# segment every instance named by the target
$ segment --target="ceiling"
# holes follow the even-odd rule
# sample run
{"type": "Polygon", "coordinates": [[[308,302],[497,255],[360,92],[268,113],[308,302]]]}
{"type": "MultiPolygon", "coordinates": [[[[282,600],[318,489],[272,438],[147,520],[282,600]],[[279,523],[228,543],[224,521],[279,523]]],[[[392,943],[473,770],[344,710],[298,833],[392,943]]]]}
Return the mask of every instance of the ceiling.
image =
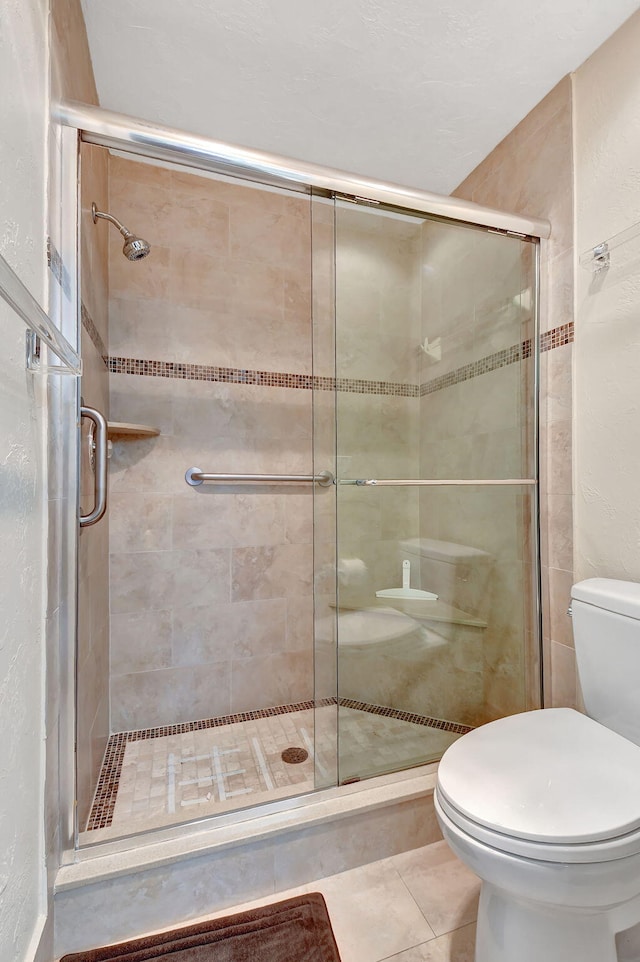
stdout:
{"type": "Polygon", "coordinates": [[[165,0],[82,0],[100,101],[107,108],[232,143],[265,150],[447,195],[565,74],[575,69],[640,6],[640,0],[451,0],[165,0]]]}

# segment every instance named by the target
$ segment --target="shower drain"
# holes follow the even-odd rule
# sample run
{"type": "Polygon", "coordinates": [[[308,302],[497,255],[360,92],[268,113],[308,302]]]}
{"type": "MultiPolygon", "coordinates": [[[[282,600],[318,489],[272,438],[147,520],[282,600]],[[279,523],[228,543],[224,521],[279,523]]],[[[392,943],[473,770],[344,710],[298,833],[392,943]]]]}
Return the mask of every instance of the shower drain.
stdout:
{"type": "Polygon", "coordinates": [[[298,747],[289,747],[282,752],[281,757],[285,763],[294,764],[298,764],[304,762],[308,757],[308,753],[304,748],[298,747]]]}

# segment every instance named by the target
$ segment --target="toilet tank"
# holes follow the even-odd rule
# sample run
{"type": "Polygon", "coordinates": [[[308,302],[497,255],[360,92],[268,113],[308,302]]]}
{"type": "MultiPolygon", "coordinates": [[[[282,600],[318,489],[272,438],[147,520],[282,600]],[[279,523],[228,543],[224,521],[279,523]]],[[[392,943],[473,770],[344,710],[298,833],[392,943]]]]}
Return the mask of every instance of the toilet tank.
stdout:
{"type": "Polygon", "coordinates": [[[411,586],[436,593],[441,600],[469,614],[486,620],[489,602],[490,579],[493,557],[485,551],[469,546],[427,538],[415,538],[399,541],[399,561],[407,559],[411,562],[411,586]]]}
{"type": "Polygon", "coordinates": [[[614,580],[597,578],[583,581],[573,586],[571,594],[572,621],[578,671],[586,713],[596,721],[640,745],[640,584],[614,580]]]}

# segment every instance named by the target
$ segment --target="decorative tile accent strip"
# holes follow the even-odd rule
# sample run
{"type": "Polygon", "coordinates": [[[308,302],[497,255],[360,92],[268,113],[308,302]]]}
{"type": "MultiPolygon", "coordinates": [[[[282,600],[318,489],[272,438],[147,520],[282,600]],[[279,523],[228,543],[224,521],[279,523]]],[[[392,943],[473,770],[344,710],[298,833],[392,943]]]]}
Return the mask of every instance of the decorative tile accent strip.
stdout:
{"type": "Polygon", "coordinates": [[[67,299],[71,296],[71,284],[70,277],[63,263],[61,256],[49,236],[47,239],[47,262],[49,268],[60,285],[67,299]]]}
{"type": "MultiPolygon", "coordinates": [[[[532,342],[530,338],[518,344],[514,345],[458,368],[440,377],[420,385],[420,396],[425,396],[455,384],[460,383],[519,361],[532,357],[532,342]]],[[[540,353],[574,342],[574,322],[572,321],[539,335],[540,353]]]]}
{"type": "Polygon", "coordinates": [[[420,395],[425,396],[448,387],[474,378],[531,357],[532,343],[529,339],[520,343],[491,354],[447,373],[433,380],[420,385],[420,395]]]}
{"type": "Polygon", "coordinates": [[[101,336],[93,321],[84,303],[81,303],[81,317],[82,325],[102,358],[105,364],[108,368],[107,349],[101,336]]]}
{"type": "Polygon", "coordinates": [[[574,322],[572,321],[561,326],[541,334],[540,337],[540,349],[541,353],[566,345],[574,341],[574,322]]]}
{"type": "MultiPolygon", "coordinates": [[[[110,373],[145,376],[309,390],[332,391],[373,395],[421,397],[532,357],[532,341],[527,340],[486,356],[420,385],[414,384],[360,379],[323,377],[306,374],[281,373],[207,365],[110,356],[106,360],[110,373]]],[[[544,352],[574,341],[574,323],[570,322],[540,335],[540,351],[544,352]]]]}
{"type": "Polygon", "coordinates": [[[377,705],[332,697],[313,701],[307,701],[248,712],[244,712],[173,725],[134,731],[115,733],[109,738],[92,807],[86,827],[87,831],[109,827],[112,823],[118,789],[126,747],[129,742],[213,728],[288,713],[339,704],[341,706],[390,717],[428,727],[463,734],[471,730],[469,726],[377,705]]]}
{"type": "Polygon", "coordinates": [[[369,712],[378,715],[389,717],[427,727],[460,734],[465,734],[472,730],[472,726],[468,726],[453,722],[403,711],[392,708],[341,698],[339,702],[340,706],[369,712]]]}
{"type": "Polygon", "coordinates": [[[387,382],[357,379],[321,377],[312,375],[274,372],[187,363],[172,362],[110,356],[108,360],[108,366],[111,373],[228,383],[311,390],[337,390],[354,393],[409,396],[418,397],[419,393],[416,385],[397,382],[387,382]]]}
{"type": "MultiPolygon", "coordinates": [[[[50,270],[62,288],[65,296],[70,297],[71,293],[71,282],[68,272],[63,264],[61,256],[49,236],[47,242],[47,262],[50,270]]],[[[107,349],[102,338],[93,321],[84,303],[81,303],[81,321],[83,326],[106,365],[107,365],[107,349]]]]}

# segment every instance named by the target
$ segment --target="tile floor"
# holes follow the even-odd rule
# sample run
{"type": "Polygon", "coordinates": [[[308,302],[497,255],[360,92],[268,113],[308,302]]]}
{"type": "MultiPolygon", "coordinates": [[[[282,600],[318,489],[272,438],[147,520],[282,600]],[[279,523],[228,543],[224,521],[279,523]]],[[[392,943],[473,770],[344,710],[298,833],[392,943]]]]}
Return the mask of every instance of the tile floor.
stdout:
{"type": "MultiPolygon", "coordinates": [[[[95,842],[312,791],[317,780],[325,784],[335,784],[336,706],[313,708],[216,727],[131,741],[127,743],[119,779],[111,825],[84,833],[82,841],[95,842]],[[309,758],[297,765],[283,762],[281,752],[292,745],[306,749],[309,758]]],[[[459,734],[341,706],[339,725],[340,781],[344,781],[420,764],[437,759],[459,734]]]]}
{"type": "Polygon", "coordinates": [[[321,892],[325,899],[342,962],[468,962],[473,962],[479,880],[452,853],[443,840],[425,847],[385,859],[258,900],[216,913],[208,918],[220,917],[308,892],[321,892]]]}

